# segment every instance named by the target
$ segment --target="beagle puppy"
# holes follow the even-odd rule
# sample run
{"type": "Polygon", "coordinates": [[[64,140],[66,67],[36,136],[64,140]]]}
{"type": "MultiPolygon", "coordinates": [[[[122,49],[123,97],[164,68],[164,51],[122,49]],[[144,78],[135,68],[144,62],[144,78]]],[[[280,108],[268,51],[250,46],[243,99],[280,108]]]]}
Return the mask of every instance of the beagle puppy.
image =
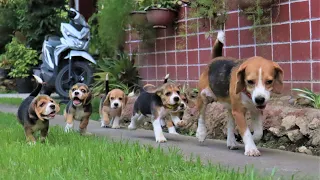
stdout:
{"type": "Polygon", "coordinates": [[[34,134],[36,131],[40,131],[40,141],[43,142],[45,141],[48,134],[49,126],[49,120],[54,118],[56,114],[60,111],[59,105],[51,98],[47,95],[37,95],[39,94],[44,83],[40,77],[33,75],[37,82],[37,86],[25,100],[19,106],[17,114],[19,122],[23,125],[27,142],[30,143],[36,143],[36,138],[35,140],[34,134]]]}
{"type": "Polygon", "coordinates": [[[242,60],[240,60],[228,57],[222,57],[222,50],[224,42],[224,33],[221,31],[218,36],[213,48],[213,59],[201,75],[199,81],[200,94],[198,95],[197,108],[200,112],[198,120],[198,127],[196,136],[200,142],[204,141],[207,135],[207,130],[205,124],[205,111],[208,103],[215,101],[223,103],[228,110],[229,114],[227,138],[227,147],[230,149],[237,149],[237,142],[234,134],[235,124],[237,125],[245,146],[245,150],[244,154],[247,156],[260,156],[261,154],[257,148],[254,141],[259,141],[263,134],[263,128],[262,124],[263,118],[263,112],[270,98],[271,93],[281,93],[283,86],[283,79],[284,73],[280,66],[276,63],[270,60],[257,56],[242,60]],[[253,136],[248,127],[245,117],[247,110],[250,111],[252,118],[252,123],[251,125],[254,131],[253,136]]]}
{"type": "Polygon", "coordinates": [[[90,115],[92,114],[92,103],[91,105],[92,94],[89,88],[86,84],[82,83],[78,83],[74,85],[73,85],[69,92],[70,101],[68,103],[65,110],[64,111],[64,116],[66,121],[65,132],[69,132],[73,127],[73,121],[76,120],[81,121],[80,123],[79,130],[81,135],[90,135],[90,133],[86,132],[87,126],[89,122],[90,115]]]}
{"type": "Polygon", "coordinates": [[[140,94],[134,103],[133,114],[130,125],[129,124],[128,129],[132,130],[136,129],[136,122],[142,120],[146,116],[151,116],[156,142],[163,142],[167,141],[164,136],[162,128],[161,123],[166,116],[171,112],[177,110],[181,103],[180,92],[180,86],[173,83],[166,83],[155,89],[150,89],[144,90],[142,87],[140,94]]]}
{"type": "Polygon", "coordinates": [[[106,76],[106,85],[105,89],[106,89],[105,95],[101,98],[100,103],[99,110],[101,121],[101,127],[107,127],[110,123],[110,118],[112,121],[112,127],[110,128],[116,129],[120,128],[120,119],[122,111],[125,106],[127,102],[127,97],[125,93],[122,90],[118,89],[114,89],[109,92],[109,90],[108,73],[106,76]]]}

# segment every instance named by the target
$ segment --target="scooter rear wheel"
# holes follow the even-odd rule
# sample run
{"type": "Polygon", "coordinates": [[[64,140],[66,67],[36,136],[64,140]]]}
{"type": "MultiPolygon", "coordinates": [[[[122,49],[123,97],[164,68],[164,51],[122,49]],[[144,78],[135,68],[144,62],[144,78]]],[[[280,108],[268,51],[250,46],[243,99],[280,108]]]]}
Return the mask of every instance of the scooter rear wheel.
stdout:
{"type": "Polygon", "coordinates": [[[69,66],[68,64],[63,67],[57,75],[55,83],[56,93],[60,95],[60,97],[68,99],[69,95],[69,89],[75,84],[79,82],[81,82],[88,85],[88,86],[92,83],[93,77],[93,71],[91,67],[88,63],[84,62],[77,61],[72,64],[72,68],[71,73],[72,77],[73,78],[69,79],[69,66]]]}

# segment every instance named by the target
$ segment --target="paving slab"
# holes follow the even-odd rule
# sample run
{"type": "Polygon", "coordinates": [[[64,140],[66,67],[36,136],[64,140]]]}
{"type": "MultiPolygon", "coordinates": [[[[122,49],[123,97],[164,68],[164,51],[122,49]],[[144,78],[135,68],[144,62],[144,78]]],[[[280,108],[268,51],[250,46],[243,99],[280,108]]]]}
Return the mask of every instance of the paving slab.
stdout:
{"type": "MultiPolygon", "coordinates": [[[[168,142],[159,144],[155,142],[153,131],[140,129],[133,131],[128,130],[124,127],[120,129],[100,128],[99,122],[91,120],[88,126],[88,131],[99,136],[104,136],[116,140],[127,140],[130,142],[139,142],[142,144],[147,144],[156,147],[164,148],[166,151],[172,147],[179,148],[181,151],[187,158],[191,156],[199,156],[203,162],[211,162],[211,163],[224,165],[232,168],[239,169],[237,168],[243,169],[245,165],[250,167],[253,165],[259,172],[270,174],[275,167],[278,175],[284,175],[286,179],[290,179],[292,174],[295,174],[296,179],[320,179],[320,157],[278,150],[263,148],[259,148],[262,154],[260,157],[248,157],[243,154],[244,152],[243,146],[238,150],[228,150],[225,141],[208,139],[203,143],[199,143],[195,137],[179,135],[174,135],[165,133],[165,137],[167,138],[168,142]]],[[[51,126],[59,126],[64,127],[65,123],[63,117],[58,114],[55,119],[50,121],[51,126]]],[[[0,105],[0,111],[12,113],[16,113],[18,107],[4,105],[0,105]]],[[[74,127],[78,127],[79,122],[76,122],[74,127]]]]}

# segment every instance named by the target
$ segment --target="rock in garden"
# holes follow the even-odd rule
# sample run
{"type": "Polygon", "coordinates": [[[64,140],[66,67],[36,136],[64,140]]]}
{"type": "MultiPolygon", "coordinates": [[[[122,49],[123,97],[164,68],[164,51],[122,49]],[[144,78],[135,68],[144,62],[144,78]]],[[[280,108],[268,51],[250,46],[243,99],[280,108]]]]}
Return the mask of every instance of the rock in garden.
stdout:
{"type": "Polygon", "coordinates": [[[281,133],[280,129],[275,127],[270,127],[268,130],[274,135],[278,137],[279,137],[283,136],[283,133],[281,133]]]}
{"type": "Polygon", "coordinates": [[[308,123],[307,119],[301,117],[297,117],[295,121],[297,126],[299,127],[300,131],[303,135],[308,135],[310,131],[309,131],[308,127],[308,123]]]}
{"type": "Polygon", "coordinates": [[[302,146],[298,148],[298,152],[303,153],[310,155],[312,155],[312,151],[305,147],[306,146],[302,146]]]}
{"type": "Polygon", "coordinates": [[[316,130],[311,133],[311,140],[312,138],[311,144],[314,146],[320,146],[320,129],[318,130],[316,130]]]}
{"type": "Polygon", "coordinates": [[[288,130],[292,128],[296,125],[296,117],[294,116],[289,116],[285,117],[282,121],[281,127],[282,126],[286,129],[284,130],[288,130]]]}
{"type": "Polygon", "coordinates": [[[287,135],[289,139],[293,142],[295,142],[303,138],[303,136],[301,132],[297,129],[296,130],[292,130],[287,132],[287,135]]]}
{"type": "Polygon", "coordinates": [[[280,151],[281,150],[285,150],[286,149],[285,146],[281,145],[282,146],[279,146],[280,151]]]}
{"type": "Polygon", "coordinates": [[[314,118],[308,126],[310,130],[311,129],[313,130],[319,127],[320,125],[320,120],[318,118],[314,118]]]}

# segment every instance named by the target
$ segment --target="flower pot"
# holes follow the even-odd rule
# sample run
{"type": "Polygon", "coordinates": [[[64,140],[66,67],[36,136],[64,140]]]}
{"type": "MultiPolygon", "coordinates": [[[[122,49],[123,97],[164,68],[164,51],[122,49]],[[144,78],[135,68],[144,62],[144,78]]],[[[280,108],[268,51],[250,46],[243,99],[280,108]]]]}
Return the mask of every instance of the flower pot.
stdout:
{"type": "Polygon", "coordinates": [[[33,85],[32,78],[30,75],[29,77],[23,78],[16,78],[16,82],[17,90],[18,93],[28,93],[32,92],[33,88],[33,85]]]}
{"type": "MultiPolygon", "coordinates": [[[[255,7],[257,3],[257,0],[237,0],[240,8],[243,9],[245,9],[249,7],[255,7]]],[[[274,2],[274,0],[259,0],[259,1],[258,5],[262,7],[263,8],[267,8],[271,6],[274,2]]]]}
{"type": "Polygon", "coordinates": [[[154,26],[155,28],[158,27],[165,28],[169,25],[173,23],[177,15],[177,11],[171,9],[163,8],[151,8],[147,10],[147,16],[148,22],[154,26]]]}
{"type": "Polygon", "coordinates": [[[133,11],[130,13],[131,25],[134,27],[145,24],[148,22],[146,12],[144,11],[133,11]]]}

